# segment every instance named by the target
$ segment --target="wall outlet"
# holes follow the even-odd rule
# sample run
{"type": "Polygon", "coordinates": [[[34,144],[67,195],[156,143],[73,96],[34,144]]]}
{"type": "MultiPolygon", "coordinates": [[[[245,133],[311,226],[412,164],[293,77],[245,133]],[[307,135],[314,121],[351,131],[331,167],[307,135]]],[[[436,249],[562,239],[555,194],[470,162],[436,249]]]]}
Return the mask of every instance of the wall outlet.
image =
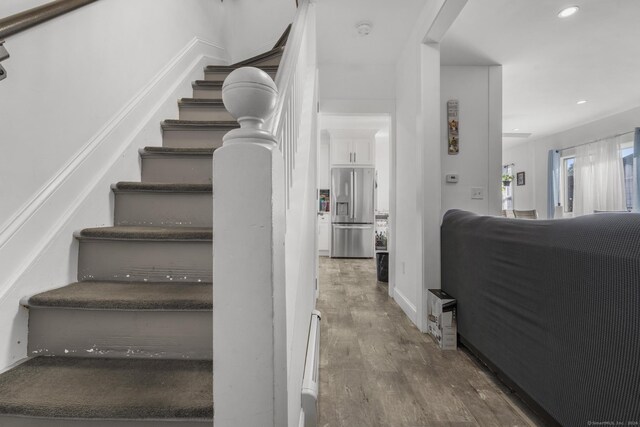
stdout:
{"type": "Polygon", "coordinates": [[[457,174],[447,174],[446,177],[446,182],[449,183],[458,183],[459,179],[459,175],[457,174]]]}
{"type": "Polygon", "coordinates": [[[471,190],[471,199],[484,199],[484,188],[482,187],[472,187],[471,190]]]}

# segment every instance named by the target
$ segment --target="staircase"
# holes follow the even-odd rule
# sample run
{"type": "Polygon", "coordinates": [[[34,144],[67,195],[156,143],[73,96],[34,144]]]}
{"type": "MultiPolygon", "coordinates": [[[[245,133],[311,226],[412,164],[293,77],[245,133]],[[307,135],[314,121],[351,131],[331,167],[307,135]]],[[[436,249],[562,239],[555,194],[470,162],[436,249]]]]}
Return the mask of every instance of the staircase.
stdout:
{"type": "Polygon", "coordinates": [[[120,182],[111,186],[114,197],[114,227],[86,228],[74,234],[79,244],[77,282],[33,296],[23,304],[29,309],[28,359],[0,376],[0,426],[100,426],[213,424],[212,309],[212,154],[222,143],[222,135],[239,126],[221,103],[222,82],[229,73],[240,66],[255,66],[275,78],[289,28],[273,50],[231,66],[207,66],[204,71],[204,79],[193,82],[193,97],[178,100],[179,118],[162,122],[163,139],[161,147],[147,147],[140,150],[142,182],[120,182]]]}

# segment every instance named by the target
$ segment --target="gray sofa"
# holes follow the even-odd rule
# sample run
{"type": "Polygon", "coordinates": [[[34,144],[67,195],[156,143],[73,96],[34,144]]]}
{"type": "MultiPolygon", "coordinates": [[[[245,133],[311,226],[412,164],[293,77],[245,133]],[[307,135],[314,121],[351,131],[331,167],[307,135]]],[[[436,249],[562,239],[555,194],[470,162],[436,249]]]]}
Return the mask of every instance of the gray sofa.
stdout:
{"type": "Polygon", "coordinates": [[[458,331],[460,340],[549,421],[566,426],[584,426],[591,422],[640,422],[640,214],[601,214],[563,220],[542,220],[534,221],[482,216],[454,209],[445,214],[442,226],[442,289],[458,300],[458,331]]]}

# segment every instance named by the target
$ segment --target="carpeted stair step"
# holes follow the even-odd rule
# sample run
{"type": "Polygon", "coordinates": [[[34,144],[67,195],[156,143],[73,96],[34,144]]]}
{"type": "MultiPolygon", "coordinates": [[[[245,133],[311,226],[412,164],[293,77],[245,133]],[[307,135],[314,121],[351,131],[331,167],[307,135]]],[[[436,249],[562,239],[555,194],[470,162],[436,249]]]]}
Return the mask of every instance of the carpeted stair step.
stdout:
{"type": "Polygon", "coordinates": [[[212,158],[214,149],[210,148],[183,148],[147,147],[139,151],[142,162],[142,182],[158,182],[189,183],[212,184],[212,158]]]}
{"type": "Polygon", "coordinates": [[[163,147],[172,148],[217,148],[222,146],[222,139],[225,134],[231,130],[239,127],[238,121],[203,121],[181,120],[164,120],[161,125],[163,133],[163,147]]]}
{"type": "Polygon", "coordinates": [[[152,426],[213,425],[213,374],[211,361],[131,359],[37,357],[31,359],[0,376],[0,425],[15,427],[64,427],[93,427],[145,425],[152,426]]]}
{"type": "Polygon", "coordinates": [[[224,106],[222,99],[209,99],[183,98],[178,101],[178,103],[180,120],[202,121],[233,121],[234,119],[224,106]]]}
{"type": "MultiPolygon", "coordinates": [[[[228,75],[230,73],[241,66],[232,65],[230,66],[209,66],[205,67],[204,71],[205,75],[205,80],[214,81],[223,81],[228,75]]],[[[255,67],[264,71],[269,74],[271,78],[275,80],[278,68],[278,65],[261,65],[255,67]]]]}
{"type": "Polygon", "coordinates": [[[212,229],[208,227],[162,227],[117,226],[113,227],[88,228],[74,234],[79,243],[78,280],[83,281],[177,282],[210,283],[212,279],[212,229]]]}
{"type": "Polygon", "coordinates": [[[29,315],[28,355],[82,356],[83,357],[119,357],[193,359],[212,359],[212,285],[203,283],[100,282],[80,282],[32,296],[28,301],[29,315]]]}
{"type": "Polygon", "coordinates": [[[214,99],[222,97],[222,89],[223,81],[219,81],[197,80],[192,83],[193,93],[193,98],[204,99],[214,99]]]}
{"type": "Polygon", "coordinates": [[[202,227],[212,227],[213,206],[212,201],[212,184],[128,182],[121,182],[111,186],[115,196],[114,224],[118,226],[202,227]]]}

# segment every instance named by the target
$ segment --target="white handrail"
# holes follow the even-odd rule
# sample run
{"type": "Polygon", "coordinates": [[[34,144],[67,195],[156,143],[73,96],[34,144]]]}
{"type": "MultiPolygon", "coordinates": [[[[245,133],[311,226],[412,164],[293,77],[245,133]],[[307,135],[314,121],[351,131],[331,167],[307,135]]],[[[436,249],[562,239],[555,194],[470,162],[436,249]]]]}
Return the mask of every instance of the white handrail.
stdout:
{"type": "Polygon", "coordinates": [[[287,94],[291,85],[290,83],[297,70],[303,39],[303,34],[306,28],[307,18],[309,7],[309,0],[302,0],[300,6],[297,10],[288,38],[275,80],[276,85],[279,90],[279,98],[276,105],[274,113],[270,121],[270,126],[266,127],[274,134],[277,134],[277,129],[284,111],[287,94]]]}
{"type": "Polygon", "coordinates": [[[295,167],[295,156],[297,149],[302,101],[304,95],[303,78],[309,66],[306,53],[309,51],[311,39],[308,35],[308,16],[310,7],[309,0],[303,0],[298,8],[275,80],[279,94],[274,114],[266,127],[275,135],[279,142],[279,146],[285,161],[285,196],[288,208],[290,204],[290,191],[293,184],[293,171],[295,167]]]}

